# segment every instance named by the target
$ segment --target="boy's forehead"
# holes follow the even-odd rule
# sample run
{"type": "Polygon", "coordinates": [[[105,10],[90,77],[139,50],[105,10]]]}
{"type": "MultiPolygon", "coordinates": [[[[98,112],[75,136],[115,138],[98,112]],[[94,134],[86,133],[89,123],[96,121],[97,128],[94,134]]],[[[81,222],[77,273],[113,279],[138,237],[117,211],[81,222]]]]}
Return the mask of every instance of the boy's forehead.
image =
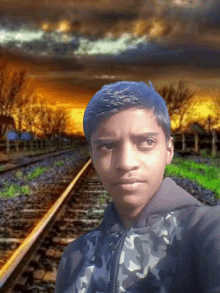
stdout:
{"type": "Polygon", "coordinates": [[[132,136],[139,135],[151,135],[157,137],[161,135],[162,131],[161,127],[158,124],[155,117],[153,112],[148,110],[142,109],[137,109],[134,108],[130,109],[124,110],[108,117],[103,119],[97,126],[91,138],[95,139],[101,136],[116,136],[118,131],[126,129],[132,136]],[[135,116],[130,114],[135,112],[135,116]],[[148,123],[143,123],[146,121],[148,123]]]}

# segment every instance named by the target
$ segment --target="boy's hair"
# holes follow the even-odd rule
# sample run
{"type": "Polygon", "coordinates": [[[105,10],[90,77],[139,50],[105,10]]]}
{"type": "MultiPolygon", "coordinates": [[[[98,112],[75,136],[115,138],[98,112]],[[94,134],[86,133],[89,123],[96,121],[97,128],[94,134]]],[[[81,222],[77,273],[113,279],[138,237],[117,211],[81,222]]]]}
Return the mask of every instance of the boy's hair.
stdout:
{"type": "Polygon", "coordinates": [[[166,104],[163,98],[156,92],[154,87],[150,81],[148,81],[150,86],[143,82],[123,81],[106,85],[101,88],[93,97],[88,104],[84,114],[83,121],[83,127],[85,136],[88,143],[91,146],[90,140],[93,133],[97,128],[103,118],[107,118],[120,111],[125,109],[134,108],[145,109],[151,111],[152,109],[158,124],[162,129],[165,135],[166,143],[167,143],[171,136],[171,130],[170,119],[166,104]]]}

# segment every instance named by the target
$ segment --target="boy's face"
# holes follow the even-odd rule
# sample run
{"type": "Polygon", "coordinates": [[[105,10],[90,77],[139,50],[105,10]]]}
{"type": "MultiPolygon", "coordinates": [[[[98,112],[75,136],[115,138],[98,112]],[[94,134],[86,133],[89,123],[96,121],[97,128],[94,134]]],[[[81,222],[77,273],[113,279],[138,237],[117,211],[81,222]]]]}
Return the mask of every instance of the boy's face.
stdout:
{"type": "Polygon", "coordinates": [[[102,182],[104,187],[112,197],[115,204],[118,208],[134,209],[144,207],[156,192],[162,182],[165,168],[165,166],[171,163],[174,154],[173,137],[166,146],[165,136],[161,127],[158,125],[153,113],[143,109],[132,108],[121,111],[102,121],[91,137],[91,145],[90,154],[95,168],[102,182]],[[149,132],[159,133],[155,136],[146,134],[149,132]],[[140,182],[133,183],[132,180],[140,182]]]}

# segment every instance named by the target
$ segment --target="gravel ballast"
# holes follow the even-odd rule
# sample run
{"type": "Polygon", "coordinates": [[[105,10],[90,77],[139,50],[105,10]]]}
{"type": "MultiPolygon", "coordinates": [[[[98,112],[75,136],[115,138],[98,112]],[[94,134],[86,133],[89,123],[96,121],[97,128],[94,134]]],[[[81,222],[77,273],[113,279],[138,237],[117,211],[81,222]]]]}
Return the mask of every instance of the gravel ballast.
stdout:
{"type": "MultiPolygon", "coordinates": [[[[28,185],[30,189],[30,194],[20,194],[19,196],[9,197],[0,197],[0,215],[2,216],[5,210],[12,209],[19,209],[25,202],[36,201],[38,200],[35,195],[35,193],[39,194],[39,192],[42,188],[46,189],[45,188],[54,182],[56,182],[56,178],[61,178],[64,174],[80,165],[80,166],[84,164],[89,158],[89,154],[87,148],[82,149],[71,150],[58,156],[48,158],[25,167],[22,167],[16,170],[10,171],[0,175],[0,191],[3,191],[5,185],[27,186],[28,185]],[[45,172],[36,178],[31,180],[27,180],[27,176],[32,172],[40,168],[45,168],[45,172]],[[61,166],[56,165],[59,162],[64,162],[61,166]]],[[[42,206],[44,204],[42,201],[42,206]]]]}
{"type": "MultiPolygon", "coordinates": [[[[83,161],[85,162],[89,157],[88,150],[84,151],[84,155],[79,156],[79,154],[77,150],[73,151],[70,151],[57,157],[51,157],[39,162],[33,164],[29,166],[20,168],[19,171],[23,174],[21,178],[17,178],[15,175],[18,170],[5,173],[0,176],[0,191],[2,190],[5,183],[10,185],[15,184],[19,186],[28,185],[24,175],[27,175],[34,170],[40,167],[43,168],[48,168],[50,169],[39,176],[39,177],[28,182],[31,191],[29,195],[28,194],[24,194],[10,198],[0,197],[0,211],[1,219],[3,219],[2,215],[3,215],[5,210],[18,210],[24,203],[33,199],[33,201],[37,201],[34,195],[42,188],[44,188],[53,183],[56,178],[60,178],[68,169],[72,168],[78,164],[83,161]],[[55,163],[59,161],[63,161],[63,166],[56,166],[55,163]]],[[[215,194],[211,191],[203,188],[194,183],[187,179],[179,178],[175,176],[168,176],[172,179],[181,187],[199,200],[203,202],[205,201],[211,205],[220,205],[220,201],[215,198],[215,194]]],[[[194,160],[198,163],[205,163],[209,165],[211,164],[211,160],[208,158],[203,158],[194,156],[190,156],[185,158],[189,158],[194,160]]]]}

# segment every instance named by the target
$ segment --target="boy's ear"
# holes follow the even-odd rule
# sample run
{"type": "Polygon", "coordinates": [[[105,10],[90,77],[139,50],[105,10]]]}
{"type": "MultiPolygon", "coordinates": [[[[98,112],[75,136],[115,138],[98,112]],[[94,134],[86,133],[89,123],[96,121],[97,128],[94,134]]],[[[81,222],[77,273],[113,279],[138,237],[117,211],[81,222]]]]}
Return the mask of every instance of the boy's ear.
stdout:
{"type": "Polygon", "coordinates": [[[167,157],[167,165],[169,165],[172,161],[174,154],[174,141],[172,136],[171,136],[169,141],[167,145],[168,156],[167,157]]]}

